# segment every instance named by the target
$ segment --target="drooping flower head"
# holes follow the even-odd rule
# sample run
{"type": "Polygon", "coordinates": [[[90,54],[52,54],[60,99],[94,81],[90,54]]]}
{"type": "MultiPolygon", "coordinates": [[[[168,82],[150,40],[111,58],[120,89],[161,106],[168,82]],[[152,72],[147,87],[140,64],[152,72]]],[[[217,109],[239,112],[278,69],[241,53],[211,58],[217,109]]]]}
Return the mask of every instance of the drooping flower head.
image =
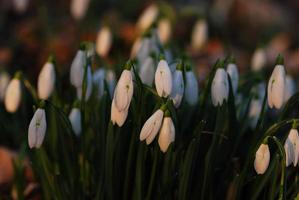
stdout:
{"type": "Polygon", "coordinates": [[[235,60],[236,59],[232,58],[229,60],[229,64],[227,66],[227,70],[226,70],[228,75],[229,75],[231,80],[233,92],[234,95],[236,95],[238,87],[239,75],[237,66],[235,62],[235,60]]]}
{"type": "Polygon", "coordinates": [[[76,135],[79,136],[82,130],[81,121],[81,112],[79,106],[79,101],[76,101],[74,104],[73,109],[72,107],[71,111],[69,115],[69,119],[71,123],[72,127],[73,130],[76,135]]]}
{"type": "Polygon", "coordinates": [[[84,67],[86,66],[87,62],[86,54],[85,49],[85,45],[81,43],[80,48],[77,52],[74,59],[73,59],[70,70],[70,81],[73,86],[77,88],[82,87],[83,80],[84,76],[84,67]]]}
{"type": "Polygon", "coordinates": [[[268,144],[261,144],[257,151],[255,156],[254,167],[257,174],[264,174],[267,169],[269,165],[270,159],[270,153],[268,144]]]}
{"type": "Polygon", "coordinates": [[[184,97],[187,103],[192,106],[196,104],[198,101],[198,94],[199,90],[198,86],[198,82],[195,75],[190,66],[191,65],[186,65],[186,69],[185,78],[186,82],[185,89],[184,97]]]}
{"type": "Polygon", "coordinates": [[[101,29],[98,33],[96,41],[96,50],[97,54],[101,56],[102,57],[106,57],[108,54],[112,44],[112,34],[109,27],[106,26],[106,27],[101,28],[101,29]]]}
{"type": "Polygon", "coordinates": [[[199,19],[195,24],[192,32],[191,41],[191,45],[194,50],[201,50],[206,43],[208,39],[208,25],[205,19],[199,19]]]}
{"type": "Polygon", "coordinates": [[[223,67],[223,63],[221,60],[219,63],[219,67],[216,71],[213,81],[212,80],[211,93],[212,101],[214,106],[220,106],[224,103],[223,102],[228,100],[229,91],[229,87],[228,78],[227,74],[223,67]]]}
{"type": "Polygon", "coordinates": [[[15,113],[18,109],[20,105],[22,97],[22,93],[21,84],[22,74],[21,72],[17,72],[14,77],[10,82],[8,86],[7,87],[4,100],[6,110],[11,113],[15,113]]]}
{"type": "Polygon", "coordinates": [[[38,97],[41,99],[45,100],[49,98],[53,92],[55,85],[56,76],[55,71],[54,60],[53,56],[50,56],[48,60],[44,65],[39,75],[38,80],[38,85],[37,83],[38,89],[38,97]]]}
{"type": "Polygon", "coordinates": [[[180,62],[177,66],[177,68],[175,72],[173,73],[172,78],[173,78],[172,91],[170,96],[172,100],[175,107],[177,108],[180,106],[184,93],[184,86],[183,71],[183,64],[180,62]]]}
{"type": "Polygon", "coordinates": [[[165,153],[167,150],[169,146],[173,141],[174,143],[175,137],[175,128],[173,122],[171,118],[170,113],[167,109],[165,112],[165,113],[161,129],[160,130],[158,142],[160,147],[161,151],[165,153]]]}
{"type": "Polygon", "coordinates": [[[168,64],[164,58],[161,58],[158,64],[155,74],[155,84],[157,92],[160,97],[167,97],[171,94],[172,90],[172,75],[170,70],[168,64]]]}
{"type": "Polygon", "coordinates": [[[283,63],[284,63],[283,58],[281,55],[279,55],[276,60],[276,64],[268,83],[268,104],[270,108],[276,107],[274,108],[279,109],[280,109],[283,104],[284,100],[285,84],[285,71],[283,63]]]}

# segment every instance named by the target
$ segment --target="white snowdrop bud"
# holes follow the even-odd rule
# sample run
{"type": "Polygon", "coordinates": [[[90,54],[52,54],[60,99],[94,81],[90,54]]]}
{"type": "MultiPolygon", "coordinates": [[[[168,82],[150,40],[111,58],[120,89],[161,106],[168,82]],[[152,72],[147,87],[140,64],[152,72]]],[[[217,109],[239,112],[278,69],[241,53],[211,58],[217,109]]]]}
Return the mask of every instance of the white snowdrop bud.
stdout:
{"type": "Polygon", "coordinates": [[[121,111],[118,110],[115,104],[114,98],[112,101],[111,110],[111,120],[114,126],[116,124],[120,127],[122,127],[127,117],[128,113],[128,108],[125,109],[121,111]]]}
{"type": "Polygon", "coordinates": [[[136,55],[137,55],[142,44],[142,42],[143,38],[142,40],[139,36],[134,42],[132,46],[131,53],[130,52],[130,57],[131,59],[136,57],[136,55]]]}
{"type": "Polygon", "coordinates": [[[96,41],[96,52],[102,57],[106,57],[108,54],[112,44],[112,34],[109,28],[107,27],[103,27],[98,33],[96,41]]]}
{"type": "Polygon", "coordinates": [[[254,71],[258,71],[260,70],[266,65],[267,59],[265,50],[261,48],[257,48],[259,49],[256,49],[252,57],[251,62],[252,70],[254,71]]]}
{"type": "Polygon", "coordinates": [[[141,34],[149,28],[156,19],[158,16],[159,9],[158,9],[157,5],[153,4],[146,8],[146,9],[142,14],[138,20],[137,24],[136,25],[139,32],[141,34]]]}
{"type": "Polygon", "coordinates": [[[295,94],[296,90],[296,85],[295,81],[290,75],[286,75],[285,84],[285,89],[284,102],[286,102],[295,94]]]}
{"type": "Polygon", "coordinates": [[[8,73],[6,72],[1,72],[0,75],[0,102],[2,102],[3,101],[5,96],[6,90],[10,81],[10,77],[8,73]]]}
{"type": "Polygon", "coordinates": [[[155,66],[154,59],[150,56],[145,59],[144,63],[140,63],[141,65],[139,74],[140,78],[144,84],[149,85],[147,86],[152,86],[155,74],[155,66]]]}
{"type": "Polygon", "coordinates": [[[5,107],[8,112],[12,113],[16,112],[20,105],[22,96],[21,87],[21,83],[20,79],[15,77],[10,82],[7,88],[5,95],[4,104],[5,102],[5,107]]]}
{"type": "Polygon", "coordinates": [[[47,127],[45,110],[42,108],[38,108],[34,114],[34,115],[30,123],[28,131],[28,143],[30,148],[40,148],[41,144],[42,145],[45,135],[47,127]]]}
{"type": "Polygon", "coordinates": [[[84,68],[86,64],[86,55],[84,51],[84,50],[79,49],[81,50],[78,50],[74,59],[71,65],[70,72],[70,81],[73,86],[77,88],[82,86],[84,74],[84,68]]]}
{"type": "Polygon", "coordinates": [[[161,151],[165,153],[167,150],[169,146],[173,141],[174,143],[175,137],[175,128],[172,120],[168,111],[165,112],[165,117],[164,117],[161,129],[159,135],[158,143],[160,147],[161,151]]]}
{"type": "Polygon", "coordinates": [[[198,82],[195,75],[191,69],[190,66],[187,66],[186,72],[185,75],[186,81],[184,97],[187,103],[192,106],[196,104],[198,101],[198,94],[199,90],[198,86],[198,82]]]}
{"type": "Polygon", "coordinates": [[[167,97],[171,94],[172,88],[172,75],[167,62],[163,59],[159,61],[155,74],[155,84],[157,92],[160,97],[167,97]]]}
{"type": "Polygon", "coordinates": [[[158,23],[158,28],[157,30],[158,36],[162,44],[166,44],[169,40],[171,36],[171,23],[169,19],[165,18],[161,19],[158,23]]]}
{"type": "Polygon", "coordinates": [[[285,146],[286,154],[287,158],[287,162],[286,163],[288,167],[291,163],[293,163],[295,167],[296,166],[298,162],[298,157],[299,153],[298,150],[299,146],[298,139],[299,137],[297,129],[293,128],[290,131],[287,139],[284,146],[285,146]]]}
{"type": "Polygon", "coordinates": [[[112,100],[113,96],[116,84],[116,80],[114,71],[110,69],[108,69],[106,73],[105,79],[107,83],[110,97],[111,97],[112,100]]]}
{"type": "Polygon", "coordinates": [[[132,73],[130,70],[131,68],[130,63],[129,61],[126,65],[125,69],[124,69],[116,86],[114,93],[114,97],[113,99],[116,107],[119,112],[120,110],[120,112],[128,109],[133,95],[133,89],[134,91],[133,82],[132,73]]]}
{"type": "Polygon", "coordinates": [[[38,97],[45,100],[49,98],[51,95],[55,87],[55,82],[56,78],[54,64],[51,62],[46,62],[43,67],[39,75],[38,80],[38,85],[37,83],[38,89],[38,97]]]}
{"type": "Polygon", "coordinates": [[[170,96],[172,100],[175,107],[178,108],[180,106],[184,93],[184,82],[182,70],[182,64],[180,63],[177,70],[173,73],[173,78],[172,91],[170,96]]]}
{"type": "Polygon", "coordinates": [[[268,144],[261,144],[257,151],[255,156],[254,167],[257,174],[264,174],[267,169],[269,165],[270,159],[270,153],[269,149],[268,144]]]}
{"type": "Polygon", "coordinates": [[[73,107],[69,115],[69,119],[72,126],[72,128],[74,132],[77,136],[79,136],[82,130],[81,121],[81,112],[79,108],[75,107],[73,107]]]}
{"type": "Polygon", "coordinates": [[[29,0],[13,0],[13,5],[16,12],[20,14],[24,13],[26,11],[29,4],[29,0]]]}
{"type": "Polygon", "coordinates": [[[283,58],[279,55],[277,59],[276,65],[269,80],[268,85],[268,104],[270,108],[276,107],[274,108],[279,109],[280,109],[283,104],[284,100],[285,84],[285,70],[283,64],[283,58]]]}
{"type": "Polygon", "coordinates": [[[206,20],[202,19],[199,19],[195,24],[192,32],[191,41],[191,45],[194,50],[198,50],[202,49],[202,48],[206,43],[208,39],[208,26],[206,20]]]}
{"type": "Polygon", "coordinates": [[[88,9],[90,0],[72,0],[71,2],[71,6],[70,8],[71,14],[75,20],[80,20],[85,16],[86,12],[88,9]]]}
{"type": "MultiPolygon", "coordinates": [[[[86,78],[87,84],[85,96],[85,101],[88,101],[91,95],[92,91],[92,75],[91,68],[89,65],[87,68],[87,74],[86,78]]],[[[82,96],[83,85],[81,86],[76,88],[77,94],[77,98],[81,100],[82,96]]]]}
{"type": "Polygon", "coordinates": [[[258,99],[253,99],[250,104],[249,113],[248,115],[250,120],[249,119],[249,124],[252,129],[254,129],[256,127],[258,120],[262,107],[262,102],[258,99]]]}
{"type": "Polygon", "coordinates": [[[97,96],[99,99],[103,96],[104,92],[104,87],[105,83],[104,85],[105,77],[105,70],[103,68],[99,68],[101,69],[96,70],[93,75],[93,83],[97,91],[97,96]]]}
{"type": "Polygon", "coordinates": [[[238,66],[234,63],[229,63],[227,67],[227,72],[229,75],[230,76],[233,90],[233,93],[235,96],[238,88],[239,75],[237,67],[238,66]]]}
{"type": "Polygon", "coordinates": [[[148,145],[153,141],[159,130],[161,126],[163,118],[164,112],[162,109],[159,109],[146,121],[142,128],[140,135],[140,141],[146,140],[146,144],[148,145]]]}
{"type": "Polygon", "coordinates": [[[214,78],[212,82],[211,93],[212,101],[214,106],[222,105],[224,100],[228,101],[229,88],[227,75],[226,71],[222,68],[218,68],[215,74],[214,78]]]}

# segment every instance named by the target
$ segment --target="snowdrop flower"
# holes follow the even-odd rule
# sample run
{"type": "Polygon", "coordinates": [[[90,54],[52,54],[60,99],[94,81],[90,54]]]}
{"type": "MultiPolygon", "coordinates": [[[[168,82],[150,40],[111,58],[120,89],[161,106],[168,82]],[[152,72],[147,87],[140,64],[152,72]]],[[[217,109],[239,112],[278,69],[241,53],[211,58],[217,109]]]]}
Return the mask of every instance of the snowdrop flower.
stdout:
{"type": "Polygon", "coordinates": [[[144,63],[141,63],[140,71],[139,74],[140,78],[144,84],[149,85],[147,86],[152,86],[153,80],[154,80],[155,72],[154,59],[150,56],[145,59],[144,63]]]}
{"type": "Polygon", "coordinates": [[[130,52],[130,57],[131,59],[136,57],[136,55],[137,55],[140,48],[142,44],[142,38],[138,37],[134,42],[132,46],[131,53],[130,52]]]}
{"type": "Polygon", "coordinates": [[[162,122],[164,114],[163,108],[160,108],[146,121],[142,128],[140,135],[140,141],[146,140],[146,144],[148,145],[153,141],[157,134],[160,129],[162,122]]]}
{"type": "Polygon", "coordinates": [[[257,48],[259,49],[256,49],[252,57],[251,62],[252,70],[254,71],[258,71],[260,70],[266,65],[267,59],[265,50],[261,48],[257,48]]]}
{"type": "Polygon", "coordinates": [[[258,121],[259,115],[261,111],[262,107],[262,102],[258,99],[253,99],[250,104],[249,112],[248,116],[249,114],[249,120],[250,118],[249,123],[250,126],[253,130],[256,126],[258,121]]]}
{"type": "Polygon", "coordinates": [[[70,81],[73,86],[77,88],[82,86],[84,74],[84,68],[86,64],[86,57],[85,50],[83,49],[79,49],[77,52],[75,57],[71,65],[70,74],[70,81]]]}
{"type": "Polygon", "coordinates": [[[269,165],[270,159],[270,153],[269,149],[268,144],[261,144],[257,151],[255,156],[254,167],[257,174],[264,174],[267,169],[269,165]]]}
{"type": "Polygon", "coordinates": [[[105,83],[104,85],[105,77],[105,70],[103,68],[99,68],[101,69],[96,70],[93,75],[93,83],[97,90],[97,96],[99,99],[103,96],[104,92],[104,87],[105,83]]]}
{"type": "Polygon", "coordinates": [[[290,75],[286,75],[285,84],[285,89],[284,102],[287,102],[291,97],[292,96],[295,94],[296,90],[296,85],[295,81],[290,75]]]}
{"type": "Polygon", "coordinates": [[[15,78],[12,79],[7,87],[6,94],[5,92],[5,97],[4,101],[6,110],[11,113],[15,113],[19,107],[21,102],[22,95],[21,88],[21,83],[20,79],[19,74],[16,74],[15,78]]]}
{"type": "Polygon", "coordinates": [[[14,9],[18,12],[17,13],[21,14],[25,12],[27,9],[29,2],[29,0],[13,0],[14,9]]]}
{"type": "Polygon", "coordinates": [[[96,52],[102,57],[106,57],[108,54],[112,44],[112,34],[109,28],[107,27],[103,27],[98,33],[96,41],[96,52]]]}
{"type": "Polygon", "coordinates": [[[159,9],[158,9],[157,5],[153,4],[146,8],[146,9],[142,14],[139,19],[136,25],[138,30],[141,34],[149,28],[156,19],[158,16],[159,9]]]}
{"type": "Polygon", "coordinates": [[[194,50],[200,50],[204,46],[208,39],[208,26],[206,20],[202,19],[199,19],[195,24],[192,32],[191,41],[191,45],[194,50]]]}
{"type": "Polygon", "coordinates": [[[175,107],[178,108],[180,106],[184,93],[184,84],[182,68],[182,63],[179,63],[177,69],[173,74],[173,78],[172,91],[170,96],[172,100],[175,107]]]}
{"type": "Polygon", "coordinates": [[[113,96],[116,84],[116,80],[114,71],[110,69],[108,69],[106,73],[105,79],[107,83],[108,87],[108,90],[111,98],[112,100],[113,96]]]}
{"type": "Polygon", "coordinates": [[[186,69],[185,77],[186,79],[186,83],[184,97],[187,103],[192,106],[196,104],[198,101],[198,83],[196,78],[195,75],[190,67],[191,66],[187,66],[186,69]]]}
{"type": "Polygon", "coordinates": [[[122,73],[114,91],[114,95],[111,108],[111,121],[114,123],[112,124],[116,123],[121,127],[126,119],[133,94],[134,87],[133,86],[133,79],[131,69],[131,61],[127,61],[125,68],[122,73]]]}
{"type": "Polygon", "coordinates": [[[155,74],[155,84],[157,92],[160,97],[167,97],[171,94],[172,90],[172,76],[171,72],[167,63],[164,59],[161,59],[158,64],[155,74]]]}
{"type": "Polygon", "coordinates": [[[284,147],[285,147],[286,157],[286,166],[288,166],[292,163],[296,166],[298,162],[299,150],[299,137],[297,129],[293,128],[292,128],[289,133],[288,137],[286,140],[284,147]]]}
{"type": "Polygon", "coordinates": [[[38,80],[38,85],[37,83],[38,89],[38,97],[45,100],[49,98],[54,90],[56,77],[55,72],[54,64],[53,63],[48,61],[48,62],[45,63],[39,75],[38,80]]]}
{"type": "Polygon", "coordinates": [[[34,114],[34,115],[30,123],[28,131],[28,143],[30,148],[38,148],[42,145],[45,135],[47,127],[45,110],[42,108],[38,108],[34,114]]]}
{"type": "Polygon", "coordinates": [[[237,66],[234,61],[230,63],[229,63],[227,67],[227,74],[229,74],[229,77],[230,75],[233,91],[233,93],[235,96],[238,88],[239,75],[238,71],[237,66]]]}
{"type": "Polygon", "coordinates": [[[279,55],[277,58],[276,65],[269,80],[268,87],[268,104],[270,108],[276,107],[274,108],[279,109],[280,109],[284,101],[285,83],[285,70],[283,64],[283,58],[279,55]]]}
{"type": "MultiPolygon", "coordinates": [[[[89,66],[88,65],[87,70],[86,83],[87,83],[86,87],[85,100],[86,101],[90,98],[92,91],[92,76],[91,67],[89,66]]],[[[77,98],[81,100],[82,96],[82,90],[83,85],[81,86],[76,88],[77,94],[77,98]]]]}
{"type": "Polygon", "coordinates": [[[119,127],[123,126],[124,123],[127,117],[128,113],[128,109],[126,109],[121,111],[120,112],[117,108],[115,104],[114,98],[112,101],[111,110],[111,120],[114,126],[116,123],[119,127]]]}
{"type": "Polygon", "coordinates": [[[81,20],[85,15],[89,5],[90,0],[72,0],[71,3],[71,9],[70,7],[71,14],[75,20],[81,20]]]}
{"type": "Polygon", "coordinates": [[[4,99],[7,87],[10,81],[10,77],[8,73],[6,72],[1,72],[0,75],[0,101],[2,102],[4,99]]]}
{"type": "Polygon", "coordinates": [[[212,101],[214,106],[222,105],[224,100],[226,100],[227,102],[229,92],[229,88],[227,75],[226,71],[222,68],[218,68],[215,74],[214,78],[212,82],[211,93],[212,101]]]}
{"type": "Polygon", "coordinates": [[[165,113],[165,117],[164,117],[161,129],[159,135],[158,143],[160,147],[161,151],[165,153],[167,150],[169,146],[173,141],[174,143],[175,137],[175,128],[172,119],[171,119],[169,111],[166,111],[165,113]]]}
{"type": "Polygon", "coordinates": [[[169,19],[165,18],[163,19],[161,19],[158,23],[157,31],[158,35],[159,38],[162,44],[166,44],[169,40],[171,36],[171,23],[169,19]]]}
{"type": "Polygon", "coordinates": [[[82,130],[81,121],[81,112],[79,108],[75,107],[73,107],[69,115],[69,119],[71,123],[72,127],[73,130],[76,135],[79,136],[79,134],[80,134],[82,130]]]}

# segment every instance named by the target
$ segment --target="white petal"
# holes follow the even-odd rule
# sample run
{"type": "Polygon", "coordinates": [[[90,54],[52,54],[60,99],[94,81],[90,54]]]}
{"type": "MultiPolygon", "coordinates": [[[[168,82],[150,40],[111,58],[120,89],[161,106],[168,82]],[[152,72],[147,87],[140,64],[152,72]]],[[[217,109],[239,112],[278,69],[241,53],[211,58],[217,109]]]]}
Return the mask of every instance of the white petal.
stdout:
{"type": "Polygon", "coordinates": [[[208,26],[205,20],[198,20],[194,26],[192,34],[191,43],[192,48],[196,50],[200,50],[204,45],[206,42],[208,38],[208,26]]]}
{"type": "Polygon", "coordinates": [[[126,120],[128,114],[128,110],[127,109],[120,111],[116,108],[115,102],[113,99],[111,107],[111,120],[114,126],[115,122],[120,128],[123,125],[126,120]]]}
{"type": "Polygon", "coordinates": [[[292,159],[294,166],[296,166],[298,161],[298,156],[297,151],[299,143],[297,143],[298,141],[298,137],[299,137],[297,129],[291,129],[289,134],[288,136],[288,140],[289,140],[291,144],[291,148],[289,149],[293,152],[291,154],[293,155],[293,159],[292,159]]]}
{"type": "Polygon", "coordinates": [[[227,72],[230,76],[232,84],[234,96],[236,94],[238,86],[239,77],[238,70],[236,64],[231,63],[229,64],[228,64],[227,68],[227,72]]]}
{"type": "Polygon", "coordinates": [[[270,159],[270,153],[268,145],[264,144],[261,144],[256,153],[254,164],[254,167],[258,175],[259,174],[264,174],[267,169],[269,165],[270,159]]]}
{"type": "Polygon", "coordinates": [[[114,94],[114,99],[116,107],[119,111],[127,110],[130,104],[133,94],[133,84],[132,75],[131,71],[127,70],[123,70],[123,71],[119,80],[116,87],[114,94]]]}
{"type": "Polygon", "coordinates": [[[71,2],[71,6],[70,10],[72,15],[74,19],[79,20],[80,20],[84,17],[89,5],[89,1],[91,0],[72,0],[71,2]]]}
{"type": "Polygon", "coordinates": [[[262,69],[266,64],[266,54],[264,49],[258,48],[254,53],[252,58],[251,63],[253,71],[258,71],[262,69]]]}
{"type": "Polygon", "coordinates": [[[39,75],[38,80],[38,95],[40,99],[44,99],[44,100],[48,99],[51,95],[54,89],[56,76],[55,75],[55,69],[53,63],[47,62],[43,67],[39,75]]]}
{"type": "Polygon", "coordinates": [[[130,54],[130,58],[135,58],[137,54],[138,53],[140,48],[142,44],[142,40],[139,36],[134,42],[132,46],[131,52],[130,54]]]}
{"type": "Polygon", "coordinates": [[[285,142],[284,146],[286,157],[286,167],[290,166],[294,161],[294,153],[292,144],[290,140],[289,139],[288,137],[285,142]]]}
{"type": "Polygon", "coordinates": [[[147,86],[152,86],[153,80],[154,80],[155,70],[154,62],[153,58],[149,56],[150,57],[147,57],[142,65],[141,65],[139,74],[140,78],[144,84],[149,85],[147,86]]]}
{"type": "Polygon", "coordinates": [[[163,111],[159,109],[146,121],[141,131],[140,136],[140,141],[147,140],[147,144],[151,143],[153,139],[154,139],[158,132],[161,126],[164,113],[163,111]]]}
{"type": "Polygon", "coordinates": [[[165,153],[167,150],[170,144],[174,141],[175,131],[174,125],[171,118],[169,117],[165,117],[163,121],[163,123],[160,132],[158,141],[161,151],[165,153]]]}
{"type": "Polygon", "coordinates": [[[195,105],[198,101],[198,83],[194,73],[191,71],[187,71],[186,74],[186,83],[185,94],[184,96],[187,103],[191,105],[195,105]]]}
{"type": "Polygon", "coordinates": [[[157,92],[160,97],[167,97],[171,94],[172,86],[172,75],[167,63],[165,60],[160,60],[160,63],[159,61],[158,66],[155,73],[155,83],[157,92]]]}
{"type": "Polygon", "coordinates": [[[249,124],[250,122],[250,126],[253,130],[256,127],[257,123],[262,107],[262,102],[258,99],[253,99],[250,104],[249,115],[249,120],[250,118],[249,124]]]}
{"type": "Polygon", "coordinates": [[[16,112],[21,102],[21,83],[19,79],[13,78],[15,79],[12,79],[8,86],[6,91],[4,103],[5,103],[5,107],[8,112],[12,113],[16,112]]]}
{"type": "Polygon", "coordinates": [[[286,75],[285,90],[284,98],[284,102],[286,102],[295,94],[296,90],[296,85],[295,81],[290,75],[286,75]]]}
{"type": "Polygon", "coordinates": [[[146,9],[142,14],[139,19],[137,23],[137,29],[142,33],[148,29],[155,20],[157,18],[158,14],[159,11],[157,6],[154,4],[146,8],[146,9]]]}
{"type": "Polygon", "coordinates": [[[69,115],[69,119],[71,123],[74,133],[78,136],[81,132],[82,129],[81,124],[81,113],[79,108],[73,108],[70,113],[69,115]]]}
{"type": "Polygon", "coordinates": [[[283,65],[276,65],[274,69],[268,84],[268,103],[270,108],[274,107],[273,106],[277,109],[281,108],[282,105],[284,101],[284,97],[285,81],[285,71],[283,65]]]}
{"type": "Polygon", "coordinates": [[[76,55],[71,65],[70,72],[70,81],[73,86],[77,87],[81,87],[82,85],[84,73],[84,67],[86,63],[86,56],[84,51],[80,50],[78,50],[76,55]]]}
{"type": "Polygon", "coordinates": [[[184,92],[184,84],[183,75],[181,70],[176,70],[173,75],[173,80],[172,89],[171,98],[173,101],[175,107],[178,108],[180,106],[182,98],[183,98],[184,92]]]}
{"type": "Polygon", "coordinates": [[[217,69],[216,73],[212,82],[211,93],[212,101],[214,106],[220,105],[220,107],[223,103],[223,101],[228,99],[229,88],[227,75],[226,71],[222,68],[218,68],[220,69],[217,69]]]}
{"type": "Polygon", "coordinates": [[[158,24],[158,32],[157,30],[159,38],[162,44],[166,44],[169,40],[171,35],[171,24],[169,19],[166,18],[162,19],[161,19],[158,24]]]}
{"type": "Polygon", "coordinates": [[[99,68],[101,69],[96,70],[93,75],[93,85],[94,83],[96,90],[97,88],[97,97],[100,98],[103,96],[104,92],[104,86],[105,74],[105,70],[103,68],[99,68]]]}
{"type": "Polygon", "coordinates": [[[35,147],[38,148],[42,145],[45,135],[47,126],[46,121],[46,117],[45,110],[40,108],[38,109],[37,109],[30,123],[28,131],[28,139],[29,147],[31,148],[35,147]]]}
{"type": "Polygon", "coordinates": [[[112,43],[112,35],[110,29],[107,27],[103,27],[99,32],[97,36],[96,43],[96,52],[102,57],[106,57],[111,47],[112,43]]]}

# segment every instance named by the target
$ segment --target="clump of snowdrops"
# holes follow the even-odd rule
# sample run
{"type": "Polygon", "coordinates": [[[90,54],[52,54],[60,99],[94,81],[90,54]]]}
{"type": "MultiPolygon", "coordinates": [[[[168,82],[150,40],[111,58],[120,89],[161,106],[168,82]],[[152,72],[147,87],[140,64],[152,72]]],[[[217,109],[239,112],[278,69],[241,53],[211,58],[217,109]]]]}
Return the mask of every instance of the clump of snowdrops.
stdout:
{"type": "MultiPolygon", "coordinates": [[[[232,54],[225,58],[219,58],[212,67],[203,87],[199,87],[196,70],[193,66],[192,59],[175,54],[170,48],[165,48],[162,43],[168,41],[167,21],[162,22],[158,31],[154,28],[147,31],[147,16],[140,19],[139,28],[144,34],[137,40],[132,49],[131,58],[117,66],[98,66],[95,60],[95,52],[103,58],[108,54],[112,39],[110,30],[106,27],[99,33],[95,48],[90,42],[82,42],[70,66],[69,85],[65,88],[61,88],[61,79],[54,56],[50,56],[40,72],[36,89],[21,71],[17,72],[10,81],[8,74],[2,72],[1,77],[4,92],[0,91],[5,106],[6,114],[13,118],[13,122],[23,119],[20,130],[28,130],[28,140],[22,142],[19,161],[27,155],[44,199],[213,199],[291,199],[298,198],[298,169],[299,145],[297,109],[299,101],[299,94],[295,92],[294,81],[286,72],[282,55],[278,55],[271,76],[267,76],[262,72],[263,60],[258,57],[253,60],[254,71],[239,76],[237,63],[232,54]],[[29,112],[32,118],[27,122],[29,112]],[[34,101],[33,110],[30,105],[34,101]]],[[[192,47],[199,50],[206,40],[207,28],[205,21],[201,19],[196,24],[192,37],[192,47]]],[[[16,176],[14,186],[18,199],[24,198],[25,183],[22,177],[22,162],[15,162],[16,176]]],[[[156,16],[156,7],[151,7],[145,15],[156,16]]]]}

